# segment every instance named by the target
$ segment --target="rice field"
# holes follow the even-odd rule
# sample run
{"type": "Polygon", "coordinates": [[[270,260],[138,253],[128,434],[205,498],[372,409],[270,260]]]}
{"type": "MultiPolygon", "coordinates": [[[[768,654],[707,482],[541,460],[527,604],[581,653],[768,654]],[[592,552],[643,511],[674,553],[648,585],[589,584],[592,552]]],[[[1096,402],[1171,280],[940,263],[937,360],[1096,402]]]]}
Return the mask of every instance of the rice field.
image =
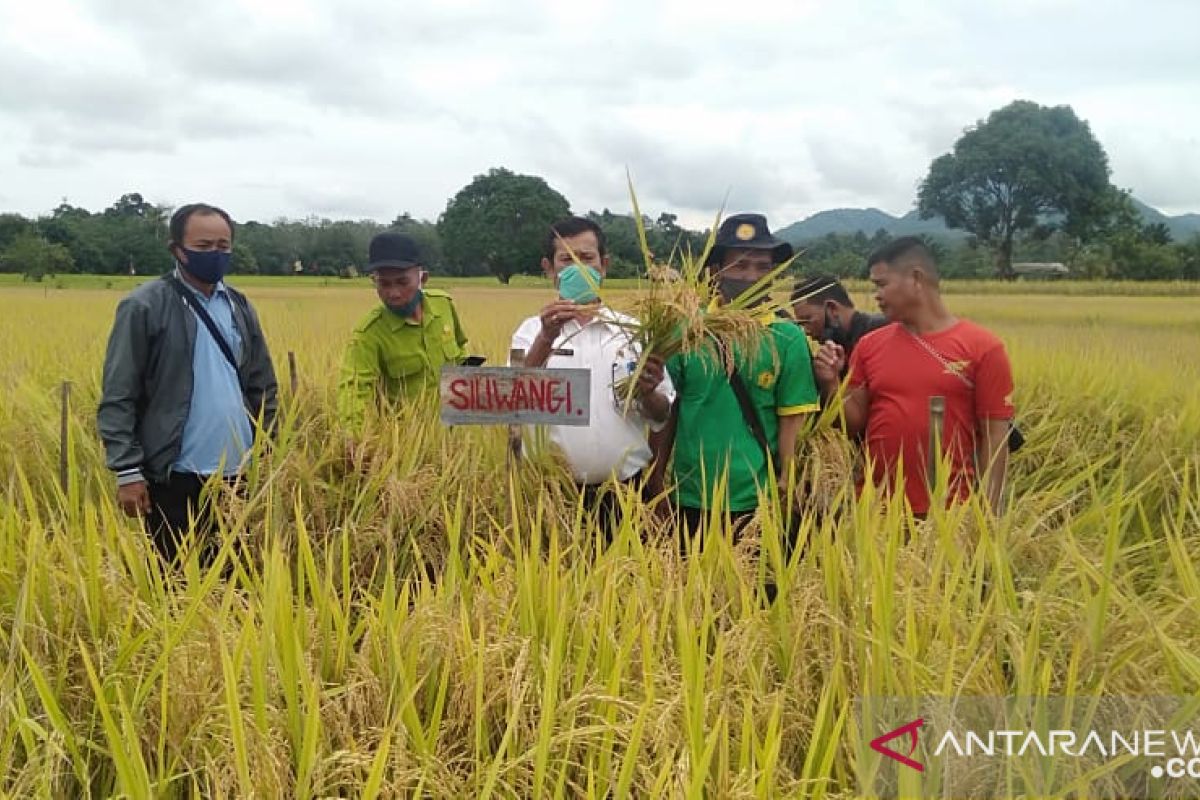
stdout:
{"type": "MultiPolygon", "coordinates": [[[[105,340],[126,282],[0,287],[0,650],[0,794],[15,797],[855,797],[867,771],[861,744],[879,733],[862,727],[854,711],[856,698],[889,696],[1194,695],[1200,685],[1200,307],[1194,287],[1174,287],[1164,296],[1128,294],[1119,286],[1023,293],[985,283],[950,289],[951,309],[992,328],[1006,341],[1017,379],[1016,403],[1028,443],[1013,460],[1007,514],[995,520],[973,503],[915,522],[875,497],[857,498],[841,476],[849,452],[824,419],[801,446],[822,514],[804,518],[804,549],[784,559],[779,509],[765,509],[742,544],[710,536],[700,554],[681,560],[672,533],[638,499],[623,497],[626,522],[610,549],[601,549],[568,481],[550,461],[508,468],[503,429],[440,427],[432,407],[408,407],[370,425],[357,459],[349,464],[332,408],[337,362],[355,321],[377,301],[366,281],[314,283],[262,279],[240,282],[260,313],[280,377],[282,425],[278,440],[254,462],[244,495],[224,498],[221,513],[227,579],[189,563],[181,574],[162,574],[139,527],[118,512],[93,421],[105,340]],[[71,381],[67,486],[59,487],[59,392],[71,381]],[[774,604],[761,602],[760,585],[768,578],[779,586],[774,604]],[[288,351],[295,353],[296,390],[289,388],[288,351]]],[[[512,330],[551,296],[547,286],[534,281],[509,287],[474,281],[451,286],[474,351],[502,364],[512,330]]],[[[1073,796],[1095,796],[1116,766],[1078,783],[1073,796]]]]}

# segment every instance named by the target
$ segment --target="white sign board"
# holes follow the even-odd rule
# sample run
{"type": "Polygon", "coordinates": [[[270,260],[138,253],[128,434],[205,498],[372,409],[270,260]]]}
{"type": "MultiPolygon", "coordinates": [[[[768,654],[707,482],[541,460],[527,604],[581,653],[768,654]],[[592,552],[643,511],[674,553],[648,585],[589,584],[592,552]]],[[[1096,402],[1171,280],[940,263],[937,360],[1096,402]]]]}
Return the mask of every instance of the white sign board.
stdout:
{"type": "Polygon", "coordinates": [[[555,369],[443,366],[440,375],[440,415],[443,423],[449,425],[473,425],[538,424],[576,426],[588,426],[590,419],[590,392],[591,372],[586,369],[555,369]]]}

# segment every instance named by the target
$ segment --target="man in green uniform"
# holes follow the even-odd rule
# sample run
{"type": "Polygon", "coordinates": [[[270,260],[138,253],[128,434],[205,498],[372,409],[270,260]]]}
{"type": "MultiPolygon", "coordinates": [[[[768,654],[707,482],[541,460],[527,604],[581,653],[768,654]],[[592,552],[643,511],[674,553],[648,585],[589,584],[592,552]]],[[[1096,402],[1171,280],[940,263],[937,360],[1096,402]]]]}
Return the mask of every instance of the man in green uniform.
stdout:
{"type": "MultiPolygon", "coordinates": [[[[766,333],[756,354],[735,353],[736,370],[731,376],[708,354],[677,355],[666,364],[677,393],[673,470],[684,535],[699,532],[712,508],[728,510],[737,529],[758,508],[761,493],[775,492],[777,480],[786,482],[795,454],[797,437],[806,415],[819,410],[819,397],[813,376],[810,353],[804,332],[788,319],[766,312],[762,318],[766,333]]],[[[724,302],[732,301],[793,254],[789,244],[772,236],[762,214],[741,214],[728,218],[719,228],[709,267],[724,302]]]]}
{"type": "Polygon", "coordinates": [[[388,232],[373,237],[369,249],[369,262],[365,269],[371,276],[382,305],[372,310],[355,329],[343,359],[338,392],[338,411],[343,424],[352,430],[361,429],[368,407],[382,399],[391,403],[417,399],[425,393],[436,393],[442,364],[460,364],[466,356],[465,345],[467,340],[450,296],[444,292],[422,288],[427,277],[417,243],[407,235],[388,232]]]}

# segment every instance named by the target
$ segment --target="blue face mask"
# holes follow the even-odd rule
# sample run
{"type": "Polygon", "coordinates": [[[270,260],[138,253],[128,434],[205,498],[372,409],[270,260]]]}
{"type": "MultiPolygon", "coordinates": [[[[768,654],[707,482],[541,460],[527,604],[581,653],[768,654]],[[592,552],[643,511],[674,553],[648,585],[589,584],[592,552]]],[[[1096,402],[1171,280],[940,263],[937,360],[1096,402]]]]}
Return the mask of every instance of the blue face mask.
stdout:
{"type": "Polygon", "coordinates": [[[387,308],[393,313],[405,318],[410,318],[414,316],[422,301],[423,295],[423,291],[418,289],[413,298],[407,303],[400,305],[387,305],[387,308]]]}
{"type": "Polygon", "coordinates": [[[599,299],[596,292],[603,280],[603,275],[594,267],[585,264],[582,268],[577,264],[571,264],[558,274],[558,285],[560,298],[578,303],[586,303],[595,301],[599,299]]]}
{"type": "Polygon", "coordinates": [[[197,251],[181,248],[187,259],[186,263],[181,263],[182,268],[197,279],[206,284],[215,284],[221,281],[228,272],[231,262],[231,253],[217,250],[209,251],[197,251]]]}

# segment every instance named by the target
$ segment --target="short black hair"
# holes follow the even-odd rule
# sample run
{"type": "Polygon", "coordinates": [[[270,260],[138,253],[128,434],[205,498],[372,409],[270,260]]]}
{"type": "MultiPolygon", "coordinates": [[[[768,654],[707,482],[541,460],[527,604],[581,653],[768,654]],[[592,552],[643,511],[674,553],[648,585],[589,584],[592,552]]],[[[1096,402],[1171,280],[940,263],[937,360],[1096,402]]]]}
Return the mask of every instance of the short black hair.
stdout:
{"type": "Polygon", "coordinates": [[[203,203],[193,203],[182,206],[175,210],[170,219],[169,226],[170,244],[182,245],[187,222],[194,215],[217,215],[223,218],[230,228],[232,238],[235,225],[229,214],[224,210],[218,207],[203,203]]]}
{"type": "Polygon", "coordinates": [[[835,276],[823,273],[801,278],[796,282],[791,294],[791,303],[803,302],[819,305],[828,300],[832,300],[844,306],[854,308],[853,303],[845,288],[835,276]]]}
{"type": "Polygon", "coordinates": [[[891,267],[901,266],[902,262],[917,261],[935,278],[937,277],[937,268],[935,259],[930,249],[921,238],[914,236],[904,236],[895,239],[871,253],[867,261],[867,270],[879,263],[884,263],[891,267]]]}
{"type": "Polygon", "coordinates": [[[600,258],[606,257],[607,253],[605,236],[599,224],[592,220],[582,217],[572,216],[557,221],[551,226],[543,242],[543,255],[548,261],[553,261],[559,240],[576,236],[590,231],[596,235],[600,258]]]}

